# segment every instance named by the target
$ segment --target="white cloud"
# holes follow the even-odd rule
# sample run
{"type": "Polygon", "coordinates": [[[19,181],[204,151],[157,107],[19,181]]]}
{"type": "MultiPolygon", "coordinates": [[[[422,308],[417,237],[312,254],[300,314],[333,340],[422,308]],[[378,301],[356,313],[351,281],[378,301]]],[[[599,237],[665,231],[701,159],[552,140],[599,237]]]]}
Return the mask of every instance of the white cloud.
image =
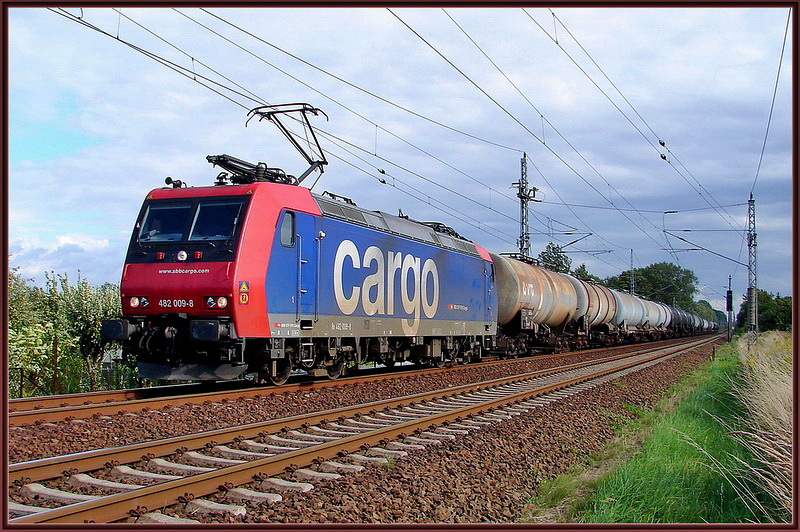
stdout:
{"type": "Polygon", "coordinates": [[[123,257],[117,250],[110,250],[110,241],[106,239],[97,239],[85,234],[70,234],[66,235],[57,235],[52,239],[44,240],[36,236],[28,238],[18,238],[11,241],[9,249],[10,257],[10,267],[16,267],[24,278],[33,278],[38,285],[45,281],[45,273],[52,271],[58,274],[66,273],[75,279],[79,273],[93,282],[117,282],[119,279],[105,278],[107,268],[120,268],[116,266],[123,257]]]}

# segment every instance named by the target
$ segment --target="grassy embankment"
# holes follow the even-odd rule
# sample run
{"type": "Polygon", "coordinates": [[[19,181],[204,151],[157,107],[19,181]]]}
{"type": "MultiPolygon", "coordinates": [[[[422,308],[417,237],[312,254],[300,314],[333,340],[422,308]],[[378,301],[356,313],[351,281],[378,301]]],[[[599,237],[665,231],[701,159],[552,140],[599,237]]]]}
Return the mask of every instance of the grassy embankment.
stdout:
{"type": "Polygon", "coordinates": [[[620,424],[617,436],[602,452],[590,458],[588,466],[542,484],[532,506],[529,522],[640,523],[678,523],[785,522],[791,520],[791,337],[786,334],[768,333],[747,354],[747,344],[739,342],[718,348],[716,360],[693,373],[672,389],[652,411],[639,413],[635,421],[620,424]]]}

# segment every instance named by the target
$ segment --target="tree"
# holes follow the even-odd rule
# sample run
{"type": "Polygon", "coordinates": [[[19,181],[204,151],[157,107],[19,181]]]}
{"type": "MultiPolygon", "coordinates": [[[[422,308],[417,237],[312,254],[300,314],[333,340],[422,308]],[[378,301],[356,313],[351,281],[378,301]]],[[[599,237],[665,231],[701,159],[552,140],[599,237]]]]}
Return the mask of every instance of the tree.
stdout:
{"type": "Polygon", "coordinates": [[[100,334],[102,320],[118,316],[121,312],[119,293],[115,286],[107,283],[99,287],[92,287],[87,280],[82,278],[79,273],[76,286],[70,285],[66,274],[58,275],[51,272],[46,275],[48,295],[60,327],[70,338],[82,358],[90,390],[94,391],[98,385],[102,360],[105,354],[105,346],[100,334]]]}
{"type": "Polygon", "coordinates": [[[569,273],[570,271],[572,261],[563,251],[561,247],[550,242],[543,251],[539,254],[537,259],[539,265],[552,271],[563,273],[569,273]]]}
{"type": "Polygon", "coordinates": [[[101,320],[119,315],[121,311],[117,286],[108,284],[95,288],[79,276],[77,285],[71,286],[66,275],[46,274],[46,285],[44,289],[29,285],[32,280],[23,278],[17,269],[10,269],[8,276],[8,339],[9,395],[20,396],[57,394],[65,391],[94,390],[98,388],[101,363],[106,350],[100,339],[101,320]]]}
{"type": "Polygon", "coordinates": [[[9,270],[8,279],[8,358],[9,380],[14,380],[13,387],[9,381],[8,390],[15,396],[55,393],[52,376],[56,375],[56,361],[53,350],[59,345],[59,339],[69,346],[49,316],[47,296],[41,289],[27,285],[33,280],[22,278],[17,267],[9,270]]]}
{"type": "Polygon", "coordinates": [[[589,273],[585,263],[581,263],[577,268],[572,271],[571,275],[579,279],[587,280],[586,279],[599,283],[603,283],[602,279],[596,276],[589,273]]]}
{"type": "Polygon", "coordinates": [[[727,315],[725,312],[718,310],[714,310],[716,316],[714,321],[719,324],[721,328],[726,328],[728,322],[727,315]]]}
{"type": "Polygon", "coordinates": [[[706,300],[699,300],[701,301],[694,302],[691,307],[684,309],[695,314],[711,322],[717,321],[717,316],[716,312],[706,300]]]}
{"type": "MultiPolygon", "coordinates": [[[[644,268],[634,269],[635,279],[635,291],[640,297],[678,307],[687,310],[693,307],[693,298],[698,280],[694,272],[671,263],[663,262],[650,265],[644,268]]],[[[630,269],[617,276],[610,277],[605,280],[605,284],[611,288],[623,291],[628,291],[630,287],[630,269]]]]}
{"type": "MultiPolygon", "coordinates": [[[[758,292],[758,322],[760,331],[775,330],[791,331],[792,325],[792,297],[782,297],[778,294],[774,295],[759,289],[758,292]]],[[[739,330],[747,330],[749,310],[749,303],[746,296],[745,296],[736,319],[736,328],[739,330]]]]}

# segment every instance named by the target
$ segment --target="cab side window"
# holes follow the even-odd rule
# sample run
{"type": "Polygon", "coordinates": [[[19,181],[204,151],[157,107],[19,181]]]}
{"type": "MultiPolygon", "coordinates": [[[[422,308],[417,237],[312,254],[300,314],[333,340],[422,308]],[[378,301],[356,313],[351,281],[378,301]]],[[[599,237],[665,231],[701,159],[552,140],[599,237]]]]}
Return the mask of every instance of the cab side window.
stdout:
{"type": "Polygon", "coordinates": [[[283,215],[280,227],[280,236],[281,244],[285,247],[294,247],[295,241],[295,213],[286,211],[283,215]]]}

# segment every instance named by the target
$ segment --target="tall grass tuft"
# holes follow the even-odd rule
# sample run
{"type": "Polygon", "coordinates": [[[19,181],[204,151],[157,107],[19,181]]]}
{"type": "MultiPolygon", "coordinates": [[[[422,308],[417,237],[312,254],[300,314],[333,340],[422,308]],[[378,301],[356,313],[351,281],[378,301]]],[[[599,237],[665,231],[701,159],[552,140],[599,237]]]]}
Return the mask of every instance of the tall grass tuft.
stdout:
{"type": "Polygon", "coordinates": [[[746,410],[743,426],[747,429],[732,431],[733,435],[752,453],[753,461],[741,464],[751,481],[772,498],[777,514],[773,516],[776,521],[791,520],[792,502],[792,430],[793,416],[792,393],[792,341],[790,333],[771,331],[761,335],[748,349],[746,338],[740,339],[738,345],[742,370],[741,378],[733,391],[746,410]]]}

